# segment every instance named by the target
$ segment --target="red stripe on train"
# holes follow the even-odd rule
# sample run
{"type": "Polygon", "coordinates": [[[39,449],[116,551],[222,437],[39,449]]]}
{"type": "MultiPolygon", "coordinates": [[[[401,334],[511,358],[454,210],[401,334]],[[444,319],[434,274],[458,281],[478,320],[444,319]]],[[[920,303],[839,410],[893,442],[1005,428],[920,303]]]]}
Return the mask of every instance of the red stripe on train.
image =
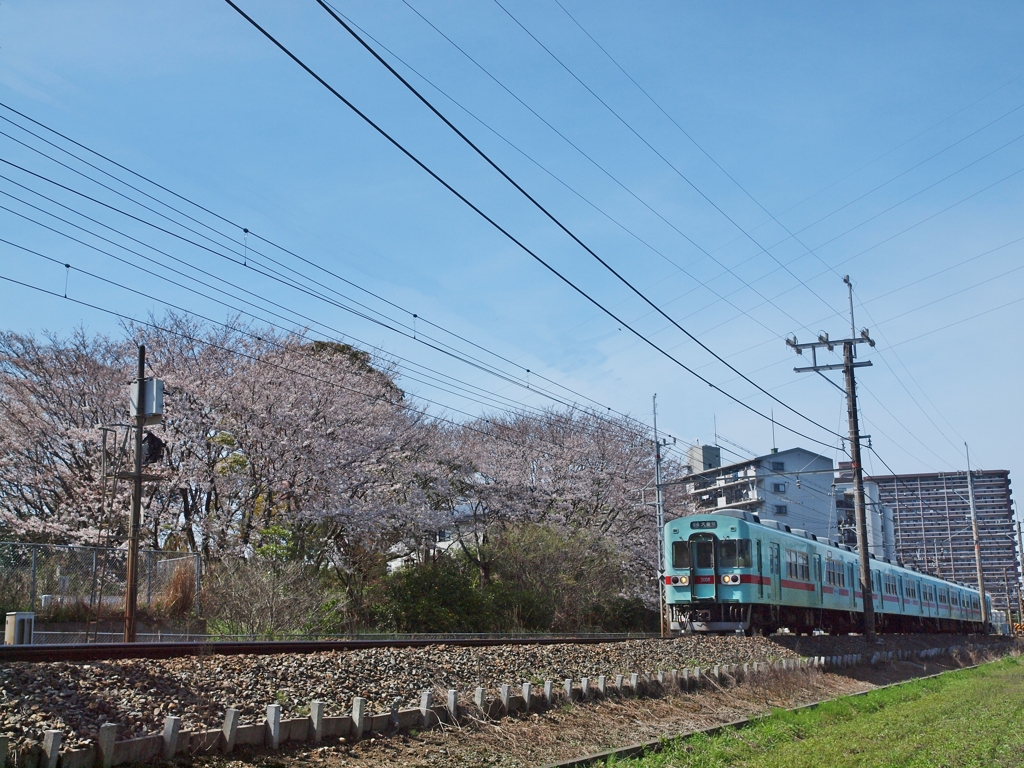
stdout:
{"type": "Polygon", "coordinates": [[[811,591],[815,591],[815,584],[809,583],[782,579],[781,584],[783,588],[811,591]]]}

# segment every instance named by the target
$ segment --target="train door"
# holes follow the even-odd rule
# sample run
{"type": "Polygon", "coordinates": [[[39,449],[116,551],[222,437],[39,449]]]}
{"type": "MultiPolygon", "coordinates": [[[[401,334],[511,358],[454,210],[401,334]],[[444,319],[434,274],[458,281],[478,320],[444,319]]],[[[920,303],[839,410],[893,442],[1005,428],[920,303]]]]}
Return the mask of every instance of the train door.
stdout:
{"type": "Polygon", "coordinates": [[[851,606],[856,607],[856,595],[858,588],[858,578],[857,567],[855,563],[850,563],[846,566],[848,573],[848,581],[851,606]]]}
{"type": "Polygon", "coordinates": [[[773,601],[778,602],[781,598],[781,570],[780,547],[778,543],[770,543],[770,572],[769,576],[770,584],[770,596],[773,601]]]}
{"type": "Polygon", "coordinates": [[[764,575],[762,553],[762,544],[761,540],[756,540],[756,564],[758,576],[758,592],[759,598],[764,598],[764,575]]]}
{"type": "Polygon", "coordinates": [[[817,605],[821,606],[823,603],[823,588],[822,559],[820,554],[813,555],[814,563],[814,582],[817,605]]]}
{"type": "Polygon", "coordinates": [[[901,575],[896,576],[897,586],[897,598],[899,607],[901,613],[905,611],[904,583],[901,575]]]}
{"type": "Polygon", "coordinates": [[[881,611],[884,606],[882,598],[882,587],[880,575],[879,571],[871,571],[871,596],[876,612],[881,611]]]}
{"type": "Polygon", "coordinates": [[[692,593],[695,600],[704,601],[714,601],[717,596],[717,571],[716,567],[717,543],[716,537],[712,534],[701,533],[691,536],[693,575],[692,593]]]}

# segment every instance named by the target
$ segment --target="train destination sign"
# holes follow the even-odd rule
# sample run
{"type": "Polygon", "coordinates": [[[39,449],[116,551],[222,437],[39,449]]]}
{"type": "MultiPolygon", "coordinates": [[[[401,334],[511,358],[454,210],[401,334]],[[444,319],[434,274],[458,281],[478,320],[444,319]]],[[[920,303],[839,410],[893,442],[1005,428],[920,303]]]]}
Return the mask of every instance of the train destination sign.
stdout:
{"type": "Polygon", "coordinates": [[[717,528],[718,522],[714,520],[702,520],[698,521],[690,521],[690,529],[712,529],[717,528]]]}

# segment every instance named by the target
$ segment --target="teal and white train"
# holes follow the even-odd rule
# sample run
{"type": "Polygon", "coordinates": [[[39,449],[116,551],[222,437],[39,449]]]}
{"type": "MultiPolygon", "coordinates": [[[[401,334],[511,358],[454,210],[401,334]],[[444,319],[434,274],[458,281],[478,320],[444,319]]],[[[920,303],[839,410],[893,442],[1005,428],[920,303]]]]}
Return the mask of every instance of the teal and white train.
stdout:
{"type": "MultiPolygon", "coordinates": [[[[699,632],[744,632],[748,634],[768,634],[784,627],[797,634],[821,630],[833,633],[862,631],[863,596],[859,587],[859,557],[850,547],[820,540],[815,535],[772,521],[762,521],[753,513],[737,510],[683,517],[666,523],[664,588],[672,629],[699,632]]],[[[979,591],[871,557],[872,596],[878,632],[989,632],[991,627],[982,626],[979,591]]],[[[986,599],[991,617],[991,601],[986,599]]]]}

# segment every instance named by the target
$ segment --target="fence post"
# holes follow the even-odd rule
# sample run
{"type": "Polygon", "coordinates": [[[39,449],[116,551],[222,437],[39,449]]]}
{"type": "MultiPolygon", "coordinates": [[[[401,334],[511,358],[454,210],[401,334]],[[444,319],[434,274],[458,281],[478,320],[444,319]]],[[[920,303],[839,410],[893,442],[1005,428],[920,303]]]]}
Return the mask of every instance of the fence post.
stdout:
{"type": "Polygon", "coordinates": [[[37,568],[37,557],[38,545],[32,545],[32,565],[31,576],[30,599],[30,611],[35,612],[36,608],[36,590],[37,568]]]}
{"type": "Polygon", "coordinates": [[[146,600],[147,608],[151,609],[152,576],[153,562],[153,551],[150,549],[147,553],[147,593],[146,600]]]}
{"type": "Polygon", "coordinates": [[[194,610],[197,615],[201,615],[200,610],[201,578],[201,557],[199,553],[194,554],[195,562],[195,587],[194,610]]]}
{"type": "Polygon", "coordinates": [[[92,568],[90,592],[90,610],[94,610],[95,606],[97,574],[97,547],[92,547],[92,568]]]}

